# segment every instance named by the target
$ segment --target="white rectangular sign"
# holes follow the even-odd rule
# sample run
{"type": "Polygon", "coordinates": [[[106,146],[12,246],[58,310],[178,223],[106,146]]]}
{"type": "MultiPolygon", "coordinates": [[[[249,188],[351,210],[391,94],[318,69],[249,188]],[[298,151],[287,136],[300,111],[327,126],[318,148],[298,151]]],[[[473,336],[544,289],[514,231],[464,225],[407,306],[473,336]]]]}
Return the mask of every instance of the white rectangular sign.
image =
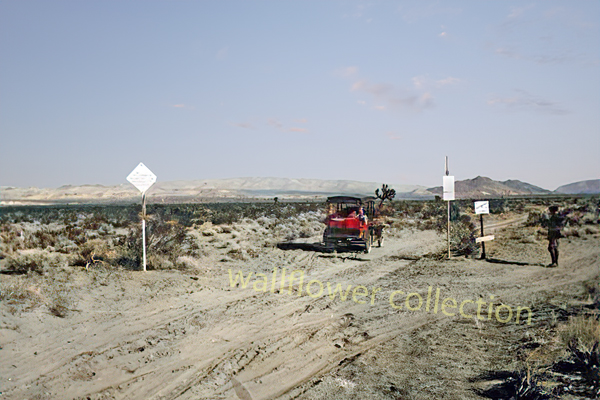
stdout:
{"type": "Polygon", "coordinates": [[[127,180],[135,186],[141,193],[145,193],[156,181],[157,177],[141,162],[127,177],[127,180]]]}
{"type": "Polygon", "coordinates": [[[475,210],[475,214],[489,214],[489,201],[475,201],[474,204],[475,210]]]}
{"type": "Polygon", "coordinates": [[[494,240],[494,235],[487,235],[489,236],[485,236],[477,238],[476,239],[476,243],[478,243],[488,241],[494,240]]]}
{"type": "Polygon", "coordinates": [[[454,200],[455,200],[454,185],[454,176],[443,176],[443,200],[449,201],[454,200]]]}

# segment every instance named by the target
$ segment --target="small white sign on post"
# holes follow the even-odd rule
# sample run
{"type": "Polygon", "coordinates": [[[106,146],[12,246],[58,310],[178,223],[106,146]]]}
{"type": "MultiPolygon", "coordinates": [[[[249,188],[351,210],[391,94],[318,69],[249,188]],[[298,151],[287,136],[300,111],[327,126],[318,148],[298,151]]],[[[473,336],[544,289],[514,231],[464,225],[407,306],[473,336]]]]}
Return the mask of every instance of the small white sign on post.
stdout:
{"type": "Polygon", "coordinates": [[[145,222],[146,214],[146,192],[156,181],[157,177],[141,162],[127,177],[126,179],[136,187],[142,194],[142,228],[143,250],[143,270],[146,271],[146,226],[145,222]]]}
{"type": "Polygon", "coordinates": [[[455,200],[454,181],[454,176],[443,176],[443,200],[448,201],[450,201],[455,200]]]}
{"type": "Polygon", "coordinates": [[[475,214],[489,214],[489,201],[476,201],[475,203],[474,201],[475,214]]]}
{"type": "Polygon", "coordinates": [[[141,163],[127,176],[127,180],[131,183],[143,194],[156,182],[157,177],[142,163],[141,163]]]}
{"type": "Polygon", "coordinates": [[[476,243],[481,243],[486,241],[490,241],[495,239],[495,236],[493,235],[487,235],[489,236],[485,236],[477,238],[476,239],[476,243]]]}

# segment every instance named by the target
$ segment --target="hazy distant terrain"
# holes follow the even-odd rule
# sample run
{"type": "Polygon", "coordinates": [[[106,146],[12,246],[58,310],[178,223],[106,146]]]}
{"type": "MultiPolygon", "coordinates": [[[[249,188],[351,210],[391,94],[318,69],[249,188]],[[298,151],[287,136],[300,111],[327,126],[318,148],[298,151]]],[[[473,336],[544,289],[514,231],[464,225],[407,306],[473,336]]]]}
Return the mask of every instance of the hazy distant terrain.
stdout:
{"type": "MultiPolygon", "coordinates": [[[[323,198],[327,196],[340,194],[365,196],[374,194],[375,190],[383,185],[379,182],[364,182],[344,180],[331,180],[251,177],[225,179],[158,182],[149,189],[148,194],[149,201],[169,202],[188,201],[195,199],[234,199],[271,198],[276,197],[294,199],[323,198]]],[[[0,187],[0,199],[3,204],[53,202],[89,202],[93,201],[110,202],[126,201],[139,196],[139,192],[129,182],[112,186],[96,185],[66,185],[55,189],[49,188],[26,188],[0,187]]],[[[397,198],[431,198],[425,187],[416,185],[390,184],[397,191],[397,198]]]]}
{"type": "MultiPolygon", "coordinates": [[[[382,187],[382,182],[365,182],[346,180],[333,180],[247,177],[223,179],[158,182],[149,189],[148,198],[150,202],[164,202],[168,203],[204,201],[258,200],[278,197],[282,200],[321,200],[330,195],[350,195],[363,196],[374,195],[375,189],[382,187]]],[[[89,203],[93,202],[110,203],[131,201],[139,197],[139,193],[129,182],[118,185],[109,186],[101,185],[65,185],[58,188],[31,188],[0,187],[0,204],[89,203]]],[[[518,180],[496,181],[487,177],[478,176],[477,178],[455,181],[456,198],[483,198],[522,195],[565,194],[579,194],[600,193],[600,180],[583,181],[561,186],[555,192],[518,180]]],[[[396,199],[429,199],[442,193],[442,186],[428,188],[418,185],[390,184],[397,191],[396,199]]]]}

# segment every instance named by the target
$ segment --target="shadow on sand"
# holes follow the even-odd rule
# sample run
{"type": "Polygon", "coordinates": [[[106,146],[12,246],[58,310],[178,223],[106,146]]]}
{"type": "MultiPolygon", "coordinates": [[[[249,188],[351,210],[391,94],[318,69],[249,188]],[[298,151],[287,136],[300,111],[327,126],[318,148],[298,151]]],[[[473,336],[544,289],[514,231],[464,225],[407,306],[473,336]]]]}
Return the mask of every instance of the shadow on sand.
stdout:
{"type": "Polygon", "coordinates": [[[285,242],[280,242],[276,247],[283,250],[300,250],[318,252],[324,254],[319,254],[318,257],[327,258],[334,258],[349,259],[361,261],[369,261],[365,259],[358,258],[358,254],[364,254],[363,249],[354,249],[350,248],[344,249],[338,249],[334,250],[326,247],[323,243],[315,242],[317,243],[307,243],[285,242]],[[339,254],[344,254],[347,256],[342,256],[339,254]]]}
{"type": "Polygon", "coordinates": [[[490,263],[503,264],[508,264],[524,266],[540,266],[545,267],[545,265],[540,263],[531,263],[519,261],[514,261],[504,260],[491,258],[487,258],[483,260],[486,261],[490,263]]]}

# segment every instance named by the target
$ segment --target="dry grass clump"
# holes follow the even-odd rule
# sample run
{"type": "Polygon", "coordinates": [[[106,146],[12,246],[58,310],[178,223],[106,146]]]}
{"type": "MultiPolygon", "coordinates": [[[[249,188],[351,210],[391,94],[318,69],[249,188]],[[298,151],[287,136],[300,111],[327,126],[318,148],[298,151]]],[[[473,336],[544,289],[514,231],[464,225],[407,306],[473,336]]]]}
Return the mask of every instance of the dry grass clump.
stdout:
{"type": "Polygon", "coordinates": [[[42,289],[42,293],[45,297],[45,304],[50,312],[57,317],[65,318],[69,312],[73,311],[77,303],[76,297],[70,284],[71,278],[71,272],[67,270],[53,272],[51,277],[48,277],[45,281],[42,289]]]}
{"type": "Polygon", "coordinates": [[[562,375],[569,374],[573,375],[578,379],[569,379],[569,385],[566,391],[574,394],[587,396],[590,398],[600,398],[600,351],[599,347],[600,339],[600,322],[594,317],[571,317],[569,322],[559,329],[559,336],[563,346],[566,345],[566,350],[567,356],[553,365],[553,371],[562,375]]]}
{"type": "Polygon", "coordinates": [[[538,347],[531,351],[526,358],[523,369],[516,371],[489,371],[471,380],[502,381],[484,390],[475,390],[479,395],[493,399],[538,400],[547,399],[556,399],[564,397],[582,399],[600,399],[600,389],[598,345],[600,338],[600,324],[596,316],[575,316],[559,326],[550,339],[538,338],[536,342],[538,347]]]}
{"type": "Polygon", "coordinates": [[[547,398],[554,398],[567,394],[581,396],[585,398],[596,399],[600,394],[600,360],[599,356],[600,328],[600,323],[595,316],[571,316],[567,322],[558,326],[553,338],[543,343],[529,354],[525,362],[528,376],[533,380],[540,382],[546,393],[552,396],[547,398]]]}
{"type": "Polygon", "coordinates": [[[12,313],[16,312],[19,308],[24,310],[33,308],[39,305],[43,304],[43,298],[41,294],[41,290],[39,286],[27,279],[19,276],[9,280],[7,279],[0,281],[0,301],[8,305],[9,309],[12,313]]]}
{"type": "Polygon", "coordinates": [[[0,301],[9,306],[9,311],[13,313],[30,310],[40,306],[44,304],[52,315],[65,318],[69,312],[72,311],[77,303],[76,298],[71,287],[71,279],[72,270],[59,268],[50,270],[43,276],[36,274],[31,274],[11,277],[0,282],[0,301]]]}
{"type": "Polygon", "coordinates": [[[600,339],[600,323],[596,318],[592,317],[576,316],[578,317],[570,317],[569,322],[558,329],[559,337],[563,345],[567,346],[572,344],[584,351],[590,351],[595,346],[597,346],[600,339]]]}
{"type": "Polygon", "coordinates": [[[32,272],[43,274],[50,269],[66,265],[68,261],[67,257],[61,254],[51,253],[44,250],[26,250],[9,256],[6,261],[6,270],[17,274],[26,274],[32,272]]]}
{"type": "Polygon", "coordinates": [[[72,264],[76,266],[84,266],[87,270],[90,266],[94,266],[100,264],[107,264],[112,262],[116,258],[117,252],[106,240],[98,239],[93,239],[87,241],[78,247],[76,257],[72,264]]]}

